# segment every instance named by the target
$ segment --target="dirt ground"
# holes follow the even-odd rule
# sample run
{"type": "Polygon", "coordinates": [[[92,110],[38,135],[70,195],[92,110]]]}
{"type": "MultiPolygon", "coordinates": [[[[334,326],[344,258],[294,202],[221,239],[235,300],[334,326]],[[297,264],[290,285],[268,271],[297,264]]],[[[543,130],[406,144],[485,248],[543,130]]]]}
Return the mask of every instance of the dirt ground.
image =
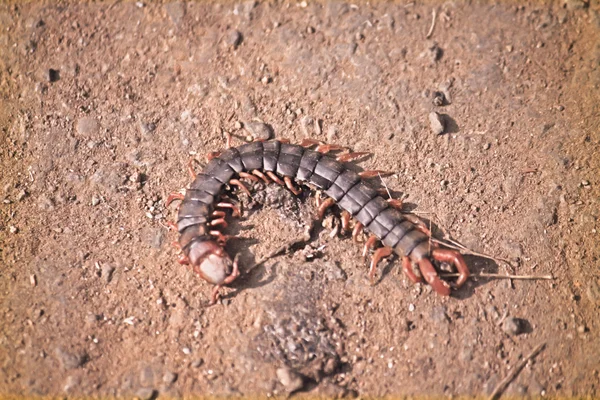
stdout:
{"type": "Polygon", "coordinates": [[[282,395],[292,391],[325,396],[438,395],[489,395],[536,347],[545,343],[545,348],[520,371],[504,395],[598,396],[600,377],[600,248],[599,244],[600,154],[600,3],[575,0],[525,3],[435,2],[252,1],[154,4],[146,1],[75,4],[50,1],[0,5],[0,147],[0,394],[93,396],[282,395]],[[308,247],[247,271],[253,262],[300,235],[315,209],[312,198],[296,198],[276,187],[256,188],[256,204],[226,231],[244,236],[227,245],[230,254],[241,253],[243,275],[225,293],[219,305],[207,306],[211,287],[178,263],[166,222],[175,218],[175,207],[164,208],[167,194],[188,184],[187,161],[223,147],[226,131],[241,145],[252,120],[271,124],[276,136],[299,143],[305,136],[373,153],[360,166],[396,172],[383,182],[414,211],[475,251],[510,260],[512,265],[467,255],[472,272],[555,276],[553,281],[473,278],[450,298],[442,298],[425,285],[411,285],[395,259],[381,266],[378,285],[370,286],[360,247],[347,236],[331,238],[329,228],[320,228],[308,247]],[[429,114],[435,110],[445,119],[447,132],[437,136],[430,127],[429,114]]]}

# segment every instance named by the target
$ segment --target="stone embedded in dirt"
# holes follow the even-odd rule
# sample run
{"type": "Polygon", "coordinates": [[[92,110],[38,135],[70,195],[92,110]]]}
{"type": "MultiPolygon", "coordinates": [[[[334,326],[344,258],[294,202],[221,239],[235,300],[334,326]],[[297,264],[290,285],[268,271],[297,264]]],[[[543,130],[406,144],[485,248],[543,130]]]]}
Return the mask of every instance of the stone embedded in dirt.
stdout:
{"type": "Polygon", "coordinates": [[[242,34],[238,30],[232,29],[226,32],[224,37],[223,42],[226,46],[231,47],[235,49],[240,45],[243,40],[243,38],[242,34]]]}
{"type": "Polygon", "coordinates": [[[304,383],[302,376],[290,368],[284,367],[276,370],[277,377],[288,393],[295,392],[303,387],[304,383]]]}
{"type": "Polygon", "coordinates": [[[151,122],[144,122],[140,121],[139,124],[139,129],[141,134],[144,135],[148,135],[154,132],[156,128],[155,124],[151,122]]]}
{"type": "Polygon", "coordinates": [[[431,129],[434,134],[439,135],[443,134],[444,132],[445,127],[445,123],[444,119],[439,113],[435,112],[431,112],[429,115],[429,120],[431,129]]]}
{"type": "Polygon", "coordinates": [[[331,281],[343,281],[347,280],[347,275],[343,269],[339,267],[338,263],[332,262],[325,262],[323,266],[326,278],[331,281]]]}
{"type": "Polygon", "coordinates": [[[179,2],[173,2],[165,5],[164,8],[171,20],[175,25],[179,25],[181,22],[185,14],[185,9],[183,4],[179,2]]]}
{"type": "Polygon", "coordinates": [[[75,376],[69,375],[66,379],[63,387],[63,391],[67,393],[71,392],[75,387],[79,385],[80,382],[79,378],[75,376]]]}
{"type": "Polygon", "coordinates": [[[176,381],[178,375],[176,373],[169,371],[168,371],[163,375],[162,379],[164,383],[168,385],[171,384],[176,381]]]}
{"type": "Polygon", "coordinates": [[[105,282],[109,284],[112,279],[113,273],[115,269],[115,267],[110,264],[106,263],[103,263],[101,267],[101,275],[105,282]]]}
{"type": "Polygon", "coordinates": [[[305,137],[308,138],[313,138],[314,129],[315,121],[311,116],[305,115],[307,116],[302,117],[300,121],[301,124],[301,128],[305,137]]]}
{"type": "Polygon", "coordinates": [[[504,321],[502,325],[502,330],[509,335],[513,336],[518,335],[524,332],[524,324],[521,319],[512,317],[507,317],[504,321]]]}
{"type": "Polygon", "coordinates": [[[244,127],[249,134],[253,136],[254,139],[258,139],[267,140],[273,138],[273,130],[271,126],[261,122],[251,121],[244,123],[244,127]]]}
{"type": "Polygon", "coordinates": [[[140,388],[135,392],[135,396],[141,400],[150,400],[156,397],[158,393],[155,389],[149,388],[140,388]]]}
{"type": "Polygon", "coordinates": [[[99,125],[97,120],[91,117],[83,117],[78,120],[76,128],[78,133],[85,136],[97,134],[99,130],[99,125]]]}
{"type": "Polygon", "coordinates": [[[88,357],[87,353],[83,352],[77,353],[69,352],[58,346],[55,350],[55,354],[60,364],[63,369],[68,370],[74,369],[82,366],[88,361],[88,357]]]}
{"type": "Polygon", "coordinates": [[[431,319],[434,323],[439,324],[446,324],[450,322],[449,318],[447,314],[446,309],[444,306],[436,306],[432,308],[431,313],[431,319]]]}
{"type": "Polygon", "coordinates": [[[576,10],[583,9],[587,7],[588,3],[582,0],[565,0],[563,3],[566,8],[571,11],[576,10]]]}

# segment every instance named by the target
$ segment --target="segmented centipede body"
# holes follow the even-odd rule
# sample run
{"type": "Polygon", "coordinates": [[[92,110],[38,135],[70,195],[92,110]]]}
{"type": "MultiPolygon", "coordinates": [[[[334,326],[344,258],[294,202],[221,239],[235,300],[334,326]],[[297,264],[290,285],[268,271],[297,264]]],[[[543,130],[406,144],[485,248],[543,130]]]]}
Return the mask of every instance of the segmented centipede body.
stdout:
{"type": "Polygon", "coordinates": [[[338,146],[321,144],[314,150],[309,148],[319,143],[312,141],[302,145],[296,145],[277,140],[263,142],[259,141],[228,149],[210,160],[202,172],[198,174],[183,195],[173,197],[181,200],[176,226],[180,235],[179,242],[182,252],[180,262],[191,265],[195,272],[207,281],[216,285],[213,292],[212,302],[217,301],[219,286],[232,282],[239,274],[238,264],[225,253],[223,246],[227,238],[219,231],[218,226],[226,226],[225,213],[221,208],[229,208],[239,213],[234,205],[221,201],[222,193],[228,185],[237,185],[243,190],[247,190],[240,179],[273,181],[286,186],[296,194],[295,182],[323,191],[329,197],[318,210],[321,217],[326,208],[336,203],[343,210],[342,221],[345,226],[351,215],[357,222],[353,235],[364,229],[372,234],[365,244],[365,252],[379,241],[384,245],[373,253],[370,275],[373,279],[377,263],[382,259],[394,253],[401,257],[403,270],[412,281],[417,282],[422,278],[413,271],[413,263],[417,265],[421,276],[441,295],[450,295],[451,289],[447,282],[440,279],[431,261],[433,259],[454,264],[460,275],[455,282],[456,287],[462,286],[470,273],[459,252],[431,246],[427,229],[412,215],[404,214],[394,207],[395,203],[383,198],[375,187],[362,177],[374,175],[355,173],[343,163],[365,153],[347,153],[335,158],[327,154],[331,150],[340,150],[338,146]]]}

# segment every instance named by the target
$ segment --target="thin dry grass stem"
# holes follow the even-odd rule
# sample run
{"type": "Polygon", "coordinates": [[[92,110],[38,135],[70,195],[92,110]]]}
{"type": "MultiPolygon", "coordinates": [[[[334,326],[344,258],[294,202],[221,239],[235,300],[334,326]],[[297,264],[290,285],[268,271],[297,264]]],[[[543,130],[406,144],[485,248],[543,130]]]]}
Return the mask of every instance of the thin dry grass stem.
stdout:
{"type": "MultiPolygon", "coordinates": [[[[556,278],[551,275],[542,275],[538,276],[532,275],[507,275],[491,273],[476,273],[469,276],[472,277],[490,278],[503,279],[526,280],[553,280],[556,278]]],[[[457,277],[460,275],[457,273],[441,273],[440,277],[446,278],[457,277]]]]}

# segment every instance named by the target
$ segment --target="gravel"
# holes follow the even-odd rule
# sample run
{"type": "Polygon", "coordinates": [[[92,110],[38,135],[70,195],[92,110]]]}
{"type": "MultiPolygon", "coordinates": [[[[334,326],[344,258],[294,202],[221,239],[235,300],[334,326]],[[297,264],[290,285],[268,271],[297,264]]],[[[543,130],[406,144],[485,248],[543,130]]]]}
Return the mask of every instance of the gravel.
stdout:
{"type": "Polygon", "coordinates": [[[75,369],[82,366],[88,361],[88,357],[87,353],[83,352],[69,352],[58,346],[55,350],[55,354],[60,364],[63,369],[68,370],[75,369]]]}
{"type": "Polygon", "coordinates": [[[444,119],[439,113],[435,112],[431,112],[429,115],[430,128],[434,134],[439,135],[443,134],[445,129],[445,123],[444,119]]]}
{"type": "Polygon", "coordinates": [[[301,389],[304,385],[304,382],[302,376],[293,370],[289,368],[285,367],[286,368],[280,368],[276,370],[277,377],[280,382],[285,388],[288,393],[291,393],[301,389]]]}
{"type": "Polygon", "coordinates": [[[507,317],[504,321],[502,325],[502,330],[506,333],[511,336],[515,336],[523,333],[524,329],[524,324],[521,319],[512,317],[507,317]]]}
{"type": "Polygon", "coordinates": [[[272,138],[274,134],[273,130],[271,126],[261,122],[252,121],[244,123],[244,127],[249,134],[255,139],[267,140],[272,138]]]}
{"type": "Polygon", "coordinates": [[[225,35],[224,34],[223,42],[226,46],[235,49],[242,43],[243,39],[242,33],[234,29],[227,31],[225,35]]]}

